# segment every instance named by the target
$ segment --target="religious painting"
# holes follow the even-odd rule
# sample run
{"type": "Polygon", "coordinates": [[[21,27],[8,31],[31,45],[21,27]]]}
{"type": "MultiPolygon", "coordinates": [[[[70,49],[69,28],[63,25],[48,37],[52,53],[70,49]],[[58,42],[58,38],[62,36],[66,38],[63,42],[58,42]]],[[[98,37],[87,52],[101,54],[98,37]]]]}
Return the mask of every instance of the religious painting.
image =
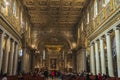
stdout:
{"type": "Polygon", "coordinates": [[[55,58],[51,58],[50,61],[50,68],[52,69],[56,69],[56,59],[55,58]]]}

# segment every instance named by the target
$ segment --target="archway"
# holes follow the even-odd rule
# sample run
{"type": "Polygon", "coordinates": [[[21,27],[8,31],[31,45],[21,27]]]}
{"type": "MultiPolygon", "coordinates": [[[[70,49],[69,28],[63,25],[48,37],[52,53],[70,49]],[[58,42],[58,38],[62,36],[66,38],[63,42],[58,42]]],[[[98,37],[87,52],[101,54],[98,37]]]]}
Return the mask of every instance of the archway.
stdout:
{"type": "Polygon", "coordinates": [[[48,36],[44,36],[44,38],[40,39],[39,40],[37,44],[37,49],[39,52],[40,53],[35,55],[37,56],[35,58],[37,62],[36,63],[35,65],[38,69],[38,67],[42,69],[48,68],[47,69],[51,70],[55,69],[53,70],[59,70],[61,69],[62,71],[66,70],[68,56],[67,56],[70,49],[71,51],[71,46],[70,41],[66,40],[67,39],[63,37],[58,35],[50,35],[48,36]]]}

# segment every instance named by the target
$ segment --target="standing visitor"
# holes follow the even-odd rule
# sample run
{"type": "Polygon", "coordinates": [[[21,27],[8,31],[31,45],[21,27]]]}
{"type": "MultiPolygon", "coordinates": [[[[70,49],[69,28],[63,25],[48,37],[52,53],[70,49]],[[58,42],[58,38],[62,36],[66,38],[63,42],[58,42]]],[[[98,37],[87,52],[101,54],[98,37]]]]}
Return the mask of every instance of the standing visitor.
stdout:
{"type": "Polygon", "coordinates": [[[53,79],[55,75],[55,71],[53,70],[51,73],[52,79],[53,79]]]}
{"type": "Polygon", "coordinates": [[[49,75],[48,70],[46,70],[44,71],[44,75],[46,79],[47,80],[48,78],[48,73],[49,75]]]}
{"type": "Polygon", "coordinates": [[[102,80],[102,76],[99,72],[98,76],[98,80],[102,80]]]}

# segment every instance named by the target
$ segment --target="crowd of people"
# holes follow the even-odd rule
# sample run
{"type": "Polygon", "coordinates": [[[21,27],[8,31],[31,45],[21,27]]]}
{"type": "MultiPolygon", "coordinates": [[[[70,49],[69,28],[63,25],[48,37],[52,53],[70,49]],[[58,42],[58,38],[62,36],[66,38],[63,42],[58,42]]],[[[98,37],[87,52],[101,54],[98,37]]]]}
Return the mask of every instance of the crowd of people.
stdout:
{"type": "Polygon", "coordinates": [[[46,79],[48,79],[48,77],[53,78],[51,79],[58,78],[62,80],[64,80],[64,73],[59,71],[53,70],[51,71],[45,70],[43,74],[46,79]]]}
{"type": "Polygon", "coordinates": [[[93,75],[92,73],[84,71],[82,71],[79,73],[73,75],[79,77],[84,77],[85,79],[86,80],[92,80],[90,76],[95,76],[94,80],[106,80],[111,77],[108,76],[110,75],[105,74],[107,75],[99,73],[98,75],[93,75]]]}
{"type": "MultiPolygon", "coordinates": [[[[44,79],[47,80],[50,78],[54,80],[54,78],[58,78],[60,80],[78,80],[76,79],[82,77],[85,79],[83,80],[93,80],[93,79],[91,79],[91,76],[94,76],[94,79],[95,80],[107,80],[109,77],[109,75],[102,74],[100,73],[97,75],[93,75],[92,73],[84,71],[79,72],[81,73],[68,72],[64,72],[57,70],[59,71],[55,70],[52,70],[52,71],[45,69],[46,70],[38,71],[40,70],[35,70],[35,71],[31,73],[26,73],[34,77],[39,76],[46,78],[44,79]]],[[[23,73],[20,73],[18,76],[19,80],[24,80],[22,78],[24,77],[22,76],[26,74],[23,73]]],[[[7,80],[7,75],[5,75],[7,74],[3,75],[2,80],[7,80]]]]}
{"type": "Polygon", "coordinates": [[[74,80],[79,77],[84,77],[85,79],[86,80],[93,80],[89,77],[91,76],[94,76],[95,78],[95,80],[107,80],[109,77],[109,75],[102,74],[100,73],[97,75],[93,75],[92,73],[84,71],[79,72],[81,73],[67,72],[62,72],[54,70],[50,71],[46,70],[43,72],[43,74],[46,79],[47,80],[49,76],[51,78],[53,78],[51,79],[57,78],[61,80],[73,80],[74,78],[74,80]]]}

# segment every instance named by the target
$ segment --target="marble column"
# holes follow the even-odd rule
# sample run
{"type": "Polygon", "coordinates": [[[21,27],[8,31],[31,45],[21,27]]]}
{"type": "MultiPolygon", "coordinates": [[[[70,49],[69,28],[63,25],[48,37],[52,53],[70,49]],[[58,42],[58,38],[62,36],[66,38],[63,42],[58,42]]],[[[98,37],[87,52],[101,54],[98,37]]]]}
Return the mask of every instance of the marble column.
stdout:
{"type": "Polygon", "coordinates": [[[95,57],[94,52],[94,47],[92,43],[91,46],[91,51],[90,55],[91,65],[91,71],[94,76],[95,74],[95,60],[94,55],[95,57]]]}
{"type": "Polygon", "coordinates": [[[113,77],[114,76],[113,71],[113,66],[112,53],[111,42],[110,33],[108,33],[107,35],[106,33],[106,37],[107,49],[107,53],[108,65],[108,70],[109,76],[113,77]]]}
{"type": "Polygon", "coordinates": [[[10,48],[10,39],[11,38],[7,37],[6,45],[5,46],[5,51],[4,56],[5,60],[4,58],[3,70],[3,74],[6,73],[7,73],[8,67],[9,54],[10,48]]]}
{"type": "Polygon", "coordinates": [[[102,36],[100,39],[100,47],[101,59],[101,68],[102,74],[106,74],[106,70],[105,57],[104,46],[104,42],[102,36]]]}
{"type": "Polygon", "coordinates": [[[96,59],[95,57],[96,61],[96,74],[100,73],[100,61],[99,56],[98,45],[98,41],[96,41],[95,44],[95,49],[96,59]]]}
{"type": "Polygon", "coordinates": [[[82,55],[83,59],[81,60],[83,67],[82,65],[82,70],[85,70],[86,72],[86,66],[85,61],[86,63],[85,58],[84,51],[82,51],[82,55]]]}
{"type": "Polygon", "coordinates": [[[76,72],[76,55],[72,55],[72,59],[73,71],[76,72]]]}
{"type": "Polygon", "coordinates": [[[84,65],[82,66],[84,66],[83,69],[83,70],[87,71],[87,67],[86,62],[87,61],[86,58],[87,58],[86,55],[86,49],[82,49],[83,56],[83,60],[82,61],[84,65]]]}
{"type": "Polygon", "coordinates": [[[116,46],[117,58],[117,67],[118,71],[117,69],[118,73],[118,77],[120,77],[120,33],[119,29],[116,28],[115,30],[115,34],[116,46]]]}
{"type": "Polygon", "coordinates": [[[67,55],[65,53],[65,68],[66,70],[67,62],[67,55]]]}
{"type": "Polygon", "coordinates": [[[81,72],[79,70],[79,53],[77,53],[77,73],[81,72]]]}
{"type": "Polygon", "coordinates": [[[9,75],[12,75],[13,65],[13,61],[14,53],[15,49],[14,51],[15,46],[14,48],[15,43],[13,39],[11,39],[11,50],[10,55],[9,64],[8,71],[9,75]]]}
{"type": "Polygon", "coordinates": [[[14,56],[15,59],[13,67],[14,65],[13,74],[14,75],[16,75],[17,69],[18,57],[18,44],[16,44],[15,53],[15,58],[14,56]]]}
{"type": "MultiPolygon", "coordinates": [[[[27,50],[24,46],[23,52],[23,56],[22,65],[22,69],[25,73],[26,72],[26,68],[27,64],[26,66],[27,59],[26,57],[27,55],[27,50]]],[[[33,61],[35,67],[36,63],[37,65],[36,59],[38,58],[35,57],[36,55],[34,57],[34,63],[33,61]]]]}
{"type": "Polygon", "coordinates": [[[0,32],[0,75],[1,73],[2,64],[3,58],[3,47],[2,46],[4,45],[2,45],[4,37],[4,36],[3,32],[0,32]]]}

